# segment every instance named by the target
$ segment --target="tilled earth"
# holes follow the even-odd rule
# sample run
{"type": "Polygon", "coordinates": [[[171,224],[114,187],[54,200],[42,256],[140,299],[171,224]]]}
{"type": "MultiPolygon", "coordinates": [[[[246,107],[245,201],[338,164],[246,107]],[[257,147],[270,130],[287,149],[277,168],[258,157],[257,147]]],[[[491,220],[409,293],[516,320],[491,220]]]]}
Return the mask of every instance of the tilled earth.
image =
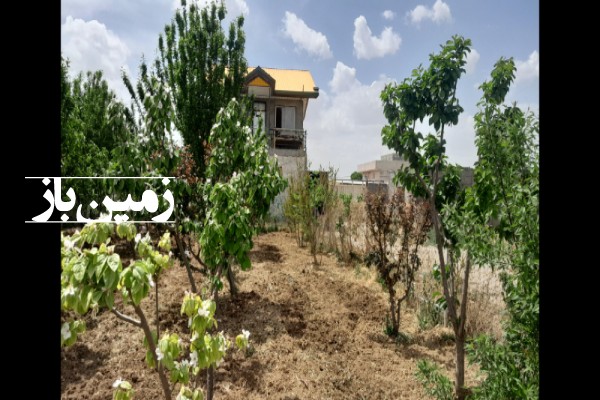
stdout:
{"type": "MultiPolygon", "coordinates": [[[[253,269],[247,272],[236,271],[240,293],[232,300],[226,285],[219,298],[217,309],[218,328],[233,338],[244,329],[251,331],[250,341],[254,350],[247,355],[232,350],[216,370],[215,399],[428,399],[415,375],[417,360],[424,358],[439,363],[451,377],[454,369],[453,344],[448,338],[448,329],[439,328],[420,333],[413,309],[404,306],[400,330],[410,337],[408,344],[398,344],[384,334],[383,329],[388,306],[385,293],[375,279],[374,273],[363,266],[346,266],[338,263],[334,256],[323,255],[319,266],[314,266],[307,248],[298,248],[292,235],[285,232],[274,232],[256,237],[252,257],[253,269]]],[[[163,399],[157,373],[145,366],[142,330],[115,318],[109,312],[101,312],[94,316],[86,316],[87,330],[72,347],[61,350],[61,399],[112,399],[112,383],[118,378],[129,380],[134,386],[136,399],[163,399]]],[[[184,291],[190,287],[185,270],[176,261],[174,266],[163,274],[159,283],[161,332],[169,330],[187,335],[186,318],[179,314],[184,291]]],[[[154,323],[154,293],[142,302],[150,324],[154,323]]],[[[467,384],[472,383],[476,375],[467,366],[467,384]]],[[[116,305],[130,315],[134,315],[132,308],[116,305]]],[[[202,284],[201,275],[195,272],[196,279],[202,284]]]]}

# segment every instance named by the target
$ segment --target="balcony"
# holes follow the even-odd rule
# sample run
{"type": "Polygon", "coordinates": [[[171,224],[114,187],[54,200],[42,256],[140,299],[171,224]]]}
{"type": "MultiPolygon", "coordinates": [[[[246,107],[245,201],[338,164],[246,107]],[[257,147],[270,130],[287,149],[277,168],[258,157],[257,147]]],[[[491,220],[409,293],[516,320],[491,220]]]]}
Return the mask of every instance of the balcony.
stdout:
{"type": "Polygon", "coordinates": [[[305,152],[306,150],[306,137],[307,133],[306,130],[275,128],[269,129],[267,136],[270,149],[295,150],[305,152]]]}

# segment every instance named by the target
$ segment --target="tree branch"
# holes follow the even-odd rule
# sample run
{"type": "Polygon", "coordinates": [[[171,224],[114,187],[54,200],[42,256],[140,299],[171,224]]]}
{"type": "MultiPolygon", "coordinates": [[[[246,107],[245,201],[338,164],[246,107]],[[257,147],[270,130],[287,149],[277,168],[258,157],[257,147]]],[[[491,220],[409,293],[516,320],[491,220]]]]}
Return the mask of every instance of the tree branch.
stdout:
{"type": "Polygon", "coordinates": [[[116,317],[133,325],[141,328],[142,326],[141,322],[130,317],[124,314],[123,314],[114,308],[112,308],[111,311],[116,317]]]}
{"type": "Polygon", "coordinates": [[[460,308],[460,317],[459,332],[464,336],[464,332],[466,320],[467,307],[468,297],[468,287],[469,279],[471,264],[471,260],[469,252],[467,250],[466,259],[466,263],[463,280],[463,284],[460,308]]]}
{"type": "Polygon", "coordinates": [[[175,228],[172,229],[180,255],[180,259],[183,259],[184,263],[190,283],[191,287],[193,293],[198,293],[193,276],[191,270],[188,258],[185,252],[183,240],[180,236],[177,228],[179,225],[179,220],[177,212],[175,210],[175,222],[176,220],[175,228]]]}
{"type": "MultiPolygon", "coordinates": [[[[202,267],[206,270],[208,270],[208,269],[207,265],[203,262],[199,256],[200,252],[200,249],[197,254],[192,251],[190,251],[190,252],[202,267]]],[[[196,270],[201,272],[201,270],[192,266],[191,265],[192,269],[196,269],[196,270]]]]}
{"type": "Polygon", "coordinates": [[[143,330],[151,352],[153,357],[155,361],[157,371],[159,375],[160,382],[166,399],[169,400],[171,399],[171,388],[167,378],[160,362],[157,358],[156,349],[156,344],[154,340],[153,336],[148,323],[142,310],[140,306],[133,304],[136,313],[140,319],[140,325],[143,330]]]}

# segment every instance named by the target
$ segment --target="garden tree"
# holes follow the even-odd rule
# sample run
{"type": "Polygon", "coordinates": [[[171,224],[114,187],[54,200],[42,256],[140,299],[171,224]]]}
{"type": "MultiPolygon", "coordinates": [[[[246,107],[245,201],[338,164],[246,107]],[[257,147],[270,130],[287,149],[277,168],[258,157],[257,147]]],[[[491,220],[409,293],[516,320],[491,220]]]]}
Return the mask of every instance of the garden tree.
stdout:
{"type": "MultiPolygon", "coordinates": [[[[188,7],[186,0],[181,0],[181,7],[176,10],[174,20],[164,28],[164,33],[159,35],[158,44],[159,53],[153,65],[152,76],[163,84],[172,106],[172,122],[193,154],[195,173],[203,182],[207,163],[208,149],[208,137],[219,109],[225,106],[231,98],[239,96],[247,70],[247,64],[244,56],[245,36],[243,30],[244,17],[240,16],[230,24],[228,35],[223,31],[222,24],[226,14],[226,9],[222,0],[218,6],[214,1],[201,10],[194,1],[188,7]]],[[[153,93],[155,85],[146,85],[143,79],[134,89],[128,77],[124,75],[124,82],[138,107],[140,109],[146,96],[153,93]]],[[[140,69],[142,79],[148,74],[148,66],[142,61],[140,69]]]]}
{"type": "Polygon", "coordinates": [[[125,106],[116,99],[116,94],[108,88],[108,83],[103,78],[102,70],[93,72],[88,71],[84,77],[81,72],[74,80],[72,86],[72,95],[77,105],[74,111],[81,124],[79,127],[86,139],[92,142],[100,149],[105,149],[110,152],[124,142],[130,134],[125,106]]]}
{"type": "MultiPolygon", "coordinates": [[[[231,270],[233,260],[237,261],[244,271],[251,267],[248,253],[252,246],[252,240],[263,217],[268,213],[270,205],[276,195],[285,189],[286,181],[282,178],[276,161],[269,157],[266,136],[261,127],[253,132],[252,123],[251,103],[249,99],[244,98],[239,101],[233,98],[219,113],[208,140],[212,150],[206,173],[207,180],[204,186],[204,199],[207,209],[206,217],[200,237],[200,243],[205,263],[210,268],[213,279],[213,288],[217,290],[221,287],[220,277],[222,273],[231,270]]],[[[235,282],[230,278],[230,291],[235,296],[235,282]]]]}
{"type": "Polygon", "coordinates": [[[123,80],[133,99],[133,109],[138,111],[137,128],[150,162],[148,169],[152,175],[165,176],[174,176],[178,178],[173,184],[173,194],[177,201],[174,207],[175,226],[170,225],[169,228],[175,239],[179,253],[179,257],[186,268],[192,291],[197,293],[197,289],[193,276],[190,262],[191,246],[185,244],[182,234],[194,232],[200,229],[199,224],[191,221],[190,216],[195,220],[201,219],[197,200],[199,179],[195,172],[195,163],[190,155],[190,146],[177,147],[173,138],[173,126],[172,122],[175,118],[175,113],[168,85],[154,74],[150,74],[144,61],[142,60],[139,77],[135,91],[127,75],[123,73],[123,80]]]}
{"type": "MultiPolygon", "coordinates": [[[[209,299],[202,300],[198,295],[186,291],[181,308],[181,314],[186,316],[191,334],[189,339],[183,339],[176,333],[165,332],[159,340],[158,318],[156,314],[156,330],[152,331],[140,303],[149,293],[150,288],[156,285],[153,278],[158,277],[161,271],[171,265],[169,232],[165,233],[158,242],[158,247],[162,252],[154,248],[150,236],[141,237],[133,224],[121,224],[117,225],[104,223],[92,223],[70,236],[61,236],[61,303],[63,310],[72,311],[81,316],[91,310],[97,311],[105,308],[111,311],[117,318],[141,328],[144,333],[144,345],[147,349],[146,360],[148,366],[157,370],[166,400],[170,400],[176,384],[181,384],[178,399],[203,399],[202,393],[191,379],[199,376],[201,370],[209,368],[222,360],[231,343],[222,332],[214,335],[207,331],[217,325],[214,316],[217,304],[209,299]],[[108,245],[115,230],[118,237],[135,244],[136,258],[124,269],[119,253],[115,253],[115,245],[108,245]],[[128,316],[117,310],[116,304],[131,304],[139,319],[128,316]],[[117,296],[121,297],[122,302],[114,302],[117,296]]],[[[85,329],[83,321],[65,321],[61,327],[61,346],[71,346],[85,329]]],[[[127,400],[133,397],[133,388],[129,382],[118,379],[113,385],[115,392],[113,398],[127,400]]],[[[234,339],[239,350],[247,349],[250,332],[244,331],[234,339]]]]}
{"type": "Polygon", "coordinates": [[[465,71],[466,55],[470,51],[471,41],[455,35],[451,40],[447,41],[438,54],[430,54],[430,66],[426,69],[421,66],[412,71],[412,75],[398,84],[387,84],[381,95],[385,116],[389,124],[382,129],[382,142],[406,159],[409,165],[399,170],[394,179],[395,183],[406,187],[414,196],[426,198],[430,202],[432,222],[435,234],[444,295],[450,321],[454,331],[456,348],[455,397],[460,400],[464,399],[467,393],[464,387],[464,355],[466,310],[470,267],[470,259],[467,254],[467,263],[463,271],[462,284],[462,292],[459,296],[453,284],[458,260],[458,252],[455,239],[447,232],[440,212],[444,205],[460,200],[461,195],[457,168],[449,168],[445,151],[445,126],[457,124],[459,115],[463,110],[456,96],[457,81],[465,71]],[[425,120],[435,131],[424,136],[416,130],[416,122],[425,120]],[[444,251],[447,246],[452,246],[452,250],[446,255],[444,251]]]}
{"type": "MultiPolygon", "coordinates": [[[[156,343],[147,319],[140,305],[142,299],[147,296],[151,287],[155,285],[153,278],[170,265],[170,256],[154,249],[148,235],[142,239],[141,235],[136,237],[136,229],[134,224],[119,225],[116,230],[117,235],[130,241],[136,238],[135,249],[138,257],[128,268],[123,268],[120,256],[114,252],[114,245],[109,245],[111,236],[115,230],[115,225],[107,223],[92,223],[70,236],[61,236],[61,304],[63,310],[71,310],[80,315],[86,314],[90,309],[97,310],[105,308],[111,311],[117,318],[141,328],[152,353],[156,354],[156,343]],[[115,295],[120,293],[123,303],[132,305],[139,320],[124,314],[115,307],[115,295]]],[[[61,345],[72,345],[83,328],[77,321],[67,321],[62,324],[61,335],[61,345]]],[[[160,366],[157,370],[166,399],[170,399],[171,391],[165,374],[160,366]]],[[[171,246],[168,237],[162,237],[158,246],[165,251],[171,246]]]]}
{"type": "Polygon", "coordinates": [[[474,392],[474,399],[505,398],[537,399],[539,386],[539,158],[538,142],[539,127],[537,118],[531,113],[525,113],[515,105],[502,105],[514,77],[515,67],[513,60],[501,58],[495,65],[490,80],[479,86],[483,93],[475,119],[476,143],[478,151],[478,159],[474,171],[474,186],[467,190],[465,204],[461,207],[450,207],[446,210],[449,228],[477,263],[499,269],[508,317],[504,326],[504,340],[497,343],[488,336],[477,338],[469,347],[470,358],[486,373],[486,378],[474,392]]]}
{"type": "Polygon", "coordinates": [[[363,174],[357,171],[353,171],[355,172],[352,172],[351,177],[350,175],[351,180],[362,180],[363,178],[363,174]]]}
{"type": "Polygon", "coordinates": [[[341,204],[341,212],[338,216],[338,220],[336,223],[336,230],[339,234],[340,244],[338,256],[345,262],[348,264],[355,255],[353,250],[352,235],[353,230],[352,219],[351,206],[353,198],[353,194],[347,194],[339,193],[339,200],[341,204]]]}
{"type": "MultiPolygon", "coordinates": [[[[89,72],[84,76],[81,72],[72,82],[69,78],[68,60],[61,58],[61,171],[62,177],[75,176],[142,176],[146,169],[146,155],[143,148],[139,144],[132,112],[121,103],[103,78],[101,71],[89,72]]],[[[100,200],[106,195],[126,198],[127,194],[140,195],[145,188],[135,180],[73,180],[63,179],[63,186],[74,188],[79,202],[86,208],[91,200],[100,200]]],[[[74,209],[68,216],[75,218],[74,209]]],[[[86,215],[94,211],[88,208],[86,215]]]]}
{"type": "MultiPolygon", "coordinates": [[[[181,384],[179,393],[177,400],[194,399],[200,400],[204,398],[202,391],[198,387],[198,379],[202,370],[213,370],[217,363],[221,362],[225,354],[232,344],[222,332],[212,334],[207,332],[217,326],[217,322],[215,318],[216,302],[211,299],[202,299],[196,294],[186,291],[181,308],[181,314],[188,318],[188,327],[191,332],[190,338],[186,340],[176,333],[165,333],[158,342],[155,353],[147,353],[147,363],[152,367],[158,364],[168,371],[171,382],[181,384]]],[[[248,331],[242,330],[241,334],[236,337],[234,343],[239,350],[244,350],[248,348],[250,335],[248,331]]],[[[214,389],[210,385],[207,389],[207,399],[212,399],[214,389]]]]}
{"type": "Polygon", "coordinates": [[[61,56],[61,73],[60,77],[61,87],[61,96],[60,100],[61,110],[61,141],[66,139],[69,133],[68,126],[74,107],[74,102],[72,98],[71,91],[72,86],[69,77],[69,62],[61,56]]]}
{"type": "MultiPolygon", "coordinates": [[[[208,138],[208,143],[211,147],[211,156],[206,172],[206,182],[203,188],[206,207],[206,215],[200,235],[199,240],[203,258],[209,270],[212,285],[211,296],[216,300],[219,291],[222,287],[221,277],[223,273],[228,273],[231,294],[235,295],[236,290],[231,270],[233,261],[238,263],[243,271],[251,268],[249,253],[253,245],[252,238],[256,233],[260,221],[268,212],[270,204],[279,193],[285,189],[286,181],[282,178],[276,162],[269,157],[266,136],[260,127],[255,131],[251,130],[252,118],[249,98],[239,101],[232,99],[227,106],[219,111],[214,125],[208,138]]],[[[207,383],[207,399],[213,399],[214,367],[208,368],[207,383]]]]}
{"type": "Polygon", "coordinates": [[[336,172],[330,167],[328,172],[322,171],[316,172],[306,171],[301,168],[297,176],[290,179],[289,193],[284,206],[284,214],[291,229],[295,232],[298,246],[303,247],[305,239],[309,245],[314,264],[318,266],[320,262],[317,258],[318,251],[323,242],[327,219],[337,204],[338,198],[335,183],[336,172]]]}
{"type": "Polygon", "coordinates": [[[166,25],[158,40],[158,55],[149,69],[145,61],[140,64],[140,76],[135,88],[126,74],[122,78],[132,98],[136,109],[142,117],[139,125],[150,124],[151,136],[159,141],[176,128],[186,146],[185,155],[179,151],[165,152],[159,148],[155,153],[160,158],[173,160],[166,170],[173,171],[173,166],[185,161],[185,176],[178,173],[182,171],[169,172],[185,179],[178,180],[176,191],[178,203],[174,213],[176,224],[173,232],[179,251],[179,256],[186,266],[193,291],[195,291],[188,254],[192,254],[202,263],[198,256],[183,239],[181,233],[200,234],[205,212],[201,186],[204,182],[210,151],[208,137],[218,112],[232,98],[240,95],[247,66],[244,56],[245,36],[243,30],[243,15],[231,23],[227,35],[221,26],[227,12],[222,1],[218,6],[214,1],[201,10],[194,1],[189,5],[183,0],[170,24],[166,25]],[[148,98],[154,98],[153,107],[148,104],[148,98]]]}
{"type": "Polygon", "coordinates": [[[102,153],[108,155],[131,135],[131,116],[126,108],[116,97],[115,93],[109,89],[107,82],[103,78],[102,71],[88,72],[84,75],[80,72],[71,83],[69,76],[69,62],[61,57],[61,144],[62,150],[61,165],[63,174],[74,174],[86,168],[101,167],[91,171],[97,173],[102,172],[101,168],[107,168],[107,164],[93,163],[97,159],[102,162],[102,153]],[[89,154],[86,159],[77,159],[83,156],[77,146],[85,146],[99,154],[89,154]]]}
{"type": "Polygon", "coordinates": [[[402,302],[406,300],[412,291],[416,273],[421,265],[421,261],[418,252],[420,246],[426,242],[431,225],[430,205],[423,199],[417,198],[405,199],[404,189],[398,188],[390,199],[386,191],[380,191],[366,194],[365,202],[367,217],[367,227],[375,243],[375,248],[368,253],[365,258],[367,265],[375,265],[379,276],[388,292],[390,307],[390,321],[386,326],[386,330],[392,337],[397,337],[399,332],[401,309],[402,302]],[[399,282],[403,286],[402,294],[396,299],[396,295],[399,282]],[[393,248],[399,240],[399,245],[397,256],[393,256],[393,248]]]}

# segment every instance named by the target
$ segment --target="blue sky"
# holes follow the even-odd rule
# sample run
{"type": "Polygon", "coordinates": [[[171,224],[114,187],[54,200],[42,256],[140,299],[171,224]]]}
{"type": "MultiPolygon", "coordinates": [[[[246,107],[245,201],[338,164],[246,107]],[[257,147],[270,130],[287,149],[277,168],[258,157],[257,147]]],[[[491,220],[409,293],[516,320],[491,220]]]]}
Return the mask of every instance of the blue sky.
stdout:
{"type": "MultiPolygon", "coordinates": [[[[449,129],[447,150],[451,161],[470,166],[477,160],[472,122],[481,93],[477,88],[488,77],[493,65],[501,56],[514,58],[517,65],[517,78],[507,98],[538,113],[539,107],[539,2],[528,0],[409,0],[405,1],[313,0],[226,0],[229,20],[239,14],[245,14],[246,57],[250,66],[309,69],[321,91],[319,98],[309,102],[305,125],[308,132],[308,157],[313,167],[330,165],[339,169],[338,177],[347,177],[359,165],[391,152],[381,142],[380,130],[385,124],[379,94],[387,82],[404,80],[418,64],[428,65],[428,55],[439,50],[441,44],[457,33],[471,39],[473,43],[466,74],[459,81],[458,97],[465,110],[456,127],[449,129]]],[[[135,80],[141,54],[151,61],[155,58],[158,35],[172,18],[178,0],[61,0],[61,39],[63,55],[70,59],[72,74],[85,70],[103,70],[110,86],[128,103],[126,91],[120,79],[120,71],[123,67],[135,80]]]]}

